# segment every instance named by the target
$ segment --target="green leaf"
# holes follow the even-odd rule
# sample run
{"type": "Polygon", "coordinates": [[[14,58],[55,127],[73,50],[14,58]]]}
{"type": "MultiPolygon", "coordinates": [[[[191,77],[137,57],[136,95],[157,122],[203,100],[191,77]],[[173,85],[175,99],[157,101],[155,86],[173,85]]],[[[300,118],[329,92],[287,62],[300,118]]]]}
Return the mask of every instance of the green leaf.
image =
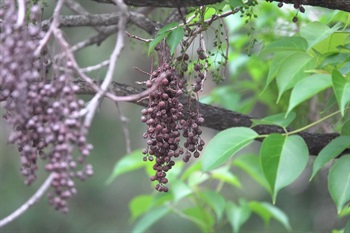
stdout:
{"type": "Polygon", "coordinates": [[[285,128],[295,119],[296,115],[296,114],[292,112],[293,113],[289,114],[286,118],[286,113],[282,113],[269,116],[262,119],[254,119],[250,120],[254,123],[250,126],[253,127],[257,125],[277,125],[281,127],[285,128]]]}
{"type": "Polygon", "coordinates": [[[194,206],[196,207],[191,207],[184,210],[183,213],[184,214],[186,215],[188,219],[195,223],[201,230],[201,232],[213,232],[213,228],[212,228],[215,222],[214,218],[213,217],[209,212],[198,206],[194,206]]]}
{"type": "Polygon", "coordinates": [[[243,0],[229,0],[229,2],[230,6],[234,8],[239,7],[243,7],[244,5],[242,1],[243,0]]]}
{"type": "Polygon", "coordinates": [[[159,43],[172,32],[171,30],[179,25],[178,24],[177,22],[173,22],[169,24],[160,29],[157,33],[155,37],[149,44],[148,55],[150,55],[150,54],[159,43]]]}
{"type": "Polygon", "coordinates": [[[277,52],[296,51],[304,52],[307,50],[308,46],[307,41],[303,38],[298,36],[295,36],[291,37],[287,37],[279,39],[271,43],[263,49],[262,53],[264,54],[273,52],[277,52]]]}
{"type": "Polygon", "coordinates": [[[142,167],[146,166],[146,164],[142,159],[144,155],[142,154],[142,150],[140,149],[134,151],[130,154],[123,157],[116,163],[113,169],[112,173],[108,179],[107,178],[106,184],[110,184],[114,179],[122,174],[133,171],[142,167]]]}
{"type": "Polygon", "coordinates": [[[332,83],[330,75],[326,74],[315,74],[299,81],[295,86],[292,91],[287,112],[287,114],[298,105],[308,99],[312,97],[318,93],[332,86],[332,83]]]}
{"type": "Polygon", "coordinates": [[[174,54],[175,49],[179,44],[183,38],[184,36],[184,31],[182,27],[177,27],[179,28],[174,29],[169,35],[166,40],[167,45],[169,46],[170,52],[172,54],[174,54]]]}
{"type": "Polygon", "coordinates": [[[299,52],[291,51],[287,51],[285,52],[279,52],[275,54],[270,64],[269,69],[269,70],[265,86],[263,91],[261,92],[264,92],[271,82],[275,79],[278,72],[281,66],[285,61],[289,59],[289,57],[296,53],[300,53],[299,52]]]}
{"type": "Polygon", "coordinates": [[[212,177],[212,178],[217,179],[224,182],[228,183],[236,187],[241,188],[241,184],[238,178],[231,172],[230,171],[228,166],[224,166],[226,167],[221,167],[213,170],[210,172],[212,177]]]}
{"type": "Polygon", "coordinates": [[[274,206],[269,203],[253,201],[249,203],[249,206],[252,211],[257,214],[263,219],[266,224],[268,224],[271,218],[275,219],[279,222],[289,231],[291,231],[291,228],[288,217],[285,213],[278,208],[274,206]]]}
{"type": "Polygon", "coordinates": [[[208,174],[206,173],[201,172],[203,171],[196,171],[192,173],[188,178],[188,185],[191,187],[196,186],[209,179],[210,178],[208,174]]]}
{"type": "Polygon", "coordinates": [[[174,196],[174,202],[176,202],[180,200],[188,195],[192,193],[192,189],[189,188],[183,181],[179,180],[176,180],[172,181],[170,190],[171,192],[174,196]]]}
{"type": "Polygon", "coordinates": [[[212,191],[206,191],[202,192],[199,192],[199,196],[213,209],[216,215],[217,219],[217,221],[220,221],[221,219],[226,206],[226,204],[225,200],[222,196],[222,195],[216,192],[212,191]]]}
{"type": "Polygon", "coordinates": [[[299,53],[295,53],[288,57],[288,59],[284,61],[278,71],[276,78],[277,85],[279,93],[278,96],[278,102],[284,92],[293,87],[299,81],[306,77],[307,75],[305,71],[314,68],[315,64],[315,60],[310,56],[306,53],[302,52],[297,52],[299,53]]]}
{"type": "Polygon", "coordinates": [[[267,181],[264,176],[262,169],[260,165],[259,157],[255,155],[251,154],[243,154],[245,155],[241,155],[238,157],[233,161],[233,165],[234,165],[240,168],[250,175],[250,176],[266,189],[267,191],[271,192],[270,187],[267,181]]]}
{"type": "Polygon", "coordinates": [[[256,132],[251,129],[244,127],[235,127],[237,128],[232,128],[224,130],[219,133],[209,142],[204,151],[202,159],[202,167],[203,171],[208,171],[217,167],[221,165],[227,161],[227,159],[234,155],[237,152],[251,143],[258,135],[256,132]]]}
{"type": "Polygon", "coordinates": [[[343,152],[345,149],[350,147],[350,136],[339,136],[331,141],[328,145],[324,147],[316,158],[313,164],[312,173],[310,180],[312,180],[320,169],[327,163],[338,156],[341,152],[343,152]]]}
{"type": "Polygon", "coordinates": [[[350,220],[348,220],[346,224],[344,229],[344,233],[346,233],[350,232],[350,220]]]}
{"type": "Polygon", "coordinates": [[[133,221],[141,215],[146,212],[147,212],[150,207],[151,207],[152,203],[154,197],[150,195],[139,195],[132,199],[129,203],[129,209],[131,213],[131,220],[133,221]]]}
{"type": "Polygon", "coordinates": [[[350,120],[347,120],[343,125],[341,129],[341,134],[344,135],[350,136],[350,120]]]}
{"type": "Polygon", "coordinates": [[[345,77],[344,77],[336,70],[335,69],[332,73],[332,80],[334,92],[340,109],[342,116],[344,116],[346,104],[350,102],[350,81],[346,81],[345,77]]]}
{"type": "Polygon", "coordinates": [[[308,150],[307,146],[304,141],[300,136],[296,135],[289,136],[285,136],[278,134],[271,134],[263,141],[262,146],[260,152],[260,158],[262,169],[267,180],[270,185],[272,192],[272,196],[274,204],[279,190],[290,184],[301,174],[305,167],[307,163],[308,159],[308,150]]]}
{"type": "Polygon", "coordinates": [[[140,233],[144,232],[160,219],[170,212],[170,208],[167,206],[162,206],[151,210],[145,215],[137,221],[132,231],[134,233],[140,233]]]}
{"type": "Polygon", "coordinates": [[[328,37],[336,31],[341,27],[341,23],[338,23],[331,28],[330,28],[326,25],[322,23],[316,21],[310,23],[305,26],[300,28],[300,35],[307,40],[308,44],[308,49],[309,49],[328,37]]]}
{"type": "Polygon", "coordinates": [[[228,220],[230,223],[233,229],[233,232],[239,232],[239,231],[241,227],[249,218],[251,214],[251,211],[247,202],[242,201],[241,204],[241,206],[238,206],[232,202],[229,202],[227,205],[226,209],[226,213],[228,220]]]}
{"type": "Polygon", "coordinates": [[[331,196],[336,205],[338,213],[340,213],[346,203],[346,202],[350,201],[350,154],[345,154],[347,155],[344,155],[336,161],[330,169],[329,171],[328,182],[328,188],[331,196]]]}

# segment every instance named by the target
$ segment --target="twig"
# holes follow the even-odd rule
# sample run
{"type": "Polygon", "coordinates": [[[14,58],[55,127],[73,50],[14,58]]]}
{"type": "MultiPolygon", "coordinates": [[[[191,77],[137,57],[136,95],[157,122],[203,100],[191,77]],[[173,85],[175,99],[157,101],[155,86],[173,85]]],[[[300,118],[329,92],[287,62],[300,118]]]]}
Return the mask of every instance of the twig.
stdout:
{"type": "Polygon", "coordinates": [[[108,65],[109,64],[109,60],[106,60],[98,64],[91,66],[79,69],[81,70],[79,71],[86,73],[91,72],[95,70],[101,69],[103,67],[108,65]]]}
{"type": "Polygon", "coordinates": [[[0,228],[4,226],[10,222],[17,218],[21,215],[31,206],[40,199],[50,186],[51,183],[55,175],[55,173],[51,173],[41,186],[31,198],[16,210],[12,213],[6,217],[1,220],[0,221],[0,228]]]}
{"type": "Polygon", "coordinates": [[[25,18],[26,13],[25,0],[17,0],[18,10],[16,26],[19,27],[23,25],[25,18]]]}
{"type": "Polygon", "coordinates": [[[110,57],[109,67],[106,75],[97,94],[94,96],[86,107],[87,113],[85,117],[84,124],[87,128],[90,126],[100,101],[107,91],[108,87],[112,81],[116,63],[124,46],[124,33],[128,19],[129,15],[127,7],[122,0],[115,0],[116,5],[119,7],[121,15],[118,22],[118,30],[116,44],[114,49],[110,57]]]}

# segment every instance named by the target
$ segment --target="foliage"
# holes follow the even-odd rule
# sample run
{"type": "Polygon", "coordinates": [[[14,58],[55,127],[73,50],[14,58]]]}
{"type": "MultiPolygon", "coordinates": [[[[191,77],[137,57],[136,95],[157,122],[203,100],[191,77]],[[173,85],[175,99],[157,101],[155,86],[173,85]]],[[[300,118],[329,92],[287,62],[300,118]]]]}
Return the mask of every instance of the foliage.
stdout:
{"type": "MultiPolygon", "coordinates": [[[[175,214],[195,224],[203,232],[216,232],[226,224],[230,224],[234,232],[238,232],[254,213],[268,224],[271,218],[281,223],[289,232],[292,228],[286,214],[276,206],[259,200],[249,200],[244,197],[223,196],[219,193],[223,188],[242,189],[240,178],[235,174],[238,167],[265,189],[275,203],[278,192],[298,179],[308,163],[309,152],[305,142],[297,133],[316,126],[320,132],[325,121],[332,122],[334,130],[342,135],[326,146],[317,157],[313,164],[310,182],[317,176],[317,172],[336,158],[341,152],[350,147],[349,128],[349,120],[350,84],[350,49],[348,27],[349,23],[348,16],[342,12],[329,12],[314,22],[305,16],[299,16],[298,24],[291,24],[291,14],[288,10],[276,11],[273,6],[262,3],[256,6],[253,4],[245,8],[258,13],[258,18],[250,17],[243,11],[240,16],[247,20],[240,21],[237,15],[226,17],[225,21],[228,26],[230,52],[228,56],[228,67],[233,74],[227,80],[225,85],[219,85],[208,95],[201,98],[202,102],[220,105],[231,110],[249,113],[257,103],[263,104],[271,115],[259,120],[253,120],[253,127],[259,125],[274,125],[282,127],[285,132],[281,134],[259,135],[250,128],[240,127],[227,129],[217,134],[206,146],[200,162],[196,162],[189,166],[180,166],[169,174],[170,191],[166,194],[155,194],[135,196],[130,203],[131,218],[135,224],[133,232],[145,232],[154,223],[166,215],[175,214]],[[264,140],[258,152],[251,154],[237,152],[248,147],[252,141],[259,138],[264,140]],[[305,117],[312,101],[317,102],[317,119],[309,119],[305,117]],[[287,22],[287,31],[282,31],[282,26],[287,22]],[[273,12],[274,16],[270,17],[266,12],[273,12]],[[180,201],[189,204],[184,206],[180,205],[180,201]],[[294,127],[293,132],[286,127],[294,127]],[[276,18],[282,21],[276,23],[276,18]]],[[[338,211],[339,217],[349,216],[350,186],[350,155],[346,154],[331,164],[328,177],[328,189],[338,211]]],[[[149,46],[150,51],[165,37],[172,54],[181,37],[185,38],[181,27],[187,28],[182,24],[170,24],[161,29],[149,46]]],[[[216,14],[242,5],[242,1],[224,1],[224,3],[207,7],[198,13],[205,20],[216,14]]],[[[144,166],[148,172],[148,164],[136,163],[124,163],[128,160],[134,160],[135,154],[124,157],[119,163],[131,165],[122,167],[117,164],[112,175],[115,179],[123,171],[131,170],[144,166]]]]}

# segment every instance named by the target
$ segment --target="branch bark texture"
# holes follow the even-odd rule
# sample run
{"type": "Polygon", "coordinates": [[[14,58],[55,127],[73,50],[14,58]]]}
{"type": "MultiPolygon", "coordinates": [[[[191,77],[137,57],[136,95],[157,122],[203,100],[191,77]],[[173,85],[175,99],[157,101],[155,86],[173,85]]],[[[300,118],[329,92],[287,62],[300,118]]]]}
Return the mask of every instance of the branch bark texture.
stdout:
{"type": "MultiPolygon", "coordinates": [[[[142,6],[165,7],[184,7],[197,6],[213,4],[222,2],[222,0],[125,0],[125,4],[132,6],[142,6]]],[[[270,0],[276,2],[281,2],[293,4],[297,2],[303,5],[306,5],[326,8],[330,9],[339,10],[350,12],[350,0],[270,0]]],[[[112,3],[112,0],[92,0],[100,3],[112,3]]]]}
{"type": "MultiPolygon", "coordinates": [[[[184,104],[184,110],[188,104],[195,106],[198,105],[201,113],[205,120],[203,126],[220,131],[233,127],[249,127],[253,124],[251,120],[257,118],[218,107],[196,102],[198,101],[193,100],[189,103],[187,96],[183,96],[180,101],[184,104]]],[[[301,132],[299,134],[305,141],[308,147],[310,155],[318,155],[321,150],[331,141],[340,135],[336,133],[322,134],[315,133],[301,132]]],[[[134,87],[124,84],[113,82],[111,86],[110,91],[119,96],[124,96],[133,95],[144,91],[143,89],[134,87]]],[[[284,130],[280,127],[272,125],[259,125],[252,128],[260,135],[265,135],[275,133],[284,133],[284,130]]],[[[77,81],[76,83],[80,88],[78,94],[94,95],[95,93],[93,89],[86,83],[82,81],[77,81]]],[[[147,106],[147,100],[140,101],[131,101],[141,106],[147,106]]],[[[348,149],[341,154],[350,153],[350,149],[348,149]]]]}

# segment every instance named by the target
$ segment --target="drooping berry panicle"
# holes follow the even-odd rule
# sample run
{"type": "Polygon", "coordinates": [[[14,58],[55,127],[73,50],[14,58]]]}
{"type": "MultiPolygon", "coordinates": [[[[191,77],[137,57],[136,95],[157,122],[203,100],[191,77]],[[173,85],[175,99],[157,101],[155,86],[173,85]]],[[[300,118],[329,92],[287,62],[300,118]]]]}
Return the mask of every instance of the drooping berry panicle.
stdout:
{"type": "Polygon", "coordinates": [[[197,109],[193,111],[190,107],[185,108],[178,98],[185,92],[186,81],[182,75],[179,75],[175,68],[165,63],[151,74],[151,79],[147,81],[146,85],[150,88],[153,84],[158,86],[149,96],[149,106],[141,111],[142,116],[141,121],[147,124],[147,130],[143,136],[147,141],[147,148],[143,150],[144,157],[144,161],[155,161],[153,168],[155,171],[155,175],[151,177],[151,181],[157,181],[156,190],[168,192],[166,173],[175,165],[174,159],[183,154],[183,161],[188,162],[192,155],[198,159],[199,153],[203,148],[204,142],[200,137],[201,133],[200,127],[204,121],[197,109]],[[181,136],[185,137],[186,141],[183,147],[180,144],[181,136]]]}

